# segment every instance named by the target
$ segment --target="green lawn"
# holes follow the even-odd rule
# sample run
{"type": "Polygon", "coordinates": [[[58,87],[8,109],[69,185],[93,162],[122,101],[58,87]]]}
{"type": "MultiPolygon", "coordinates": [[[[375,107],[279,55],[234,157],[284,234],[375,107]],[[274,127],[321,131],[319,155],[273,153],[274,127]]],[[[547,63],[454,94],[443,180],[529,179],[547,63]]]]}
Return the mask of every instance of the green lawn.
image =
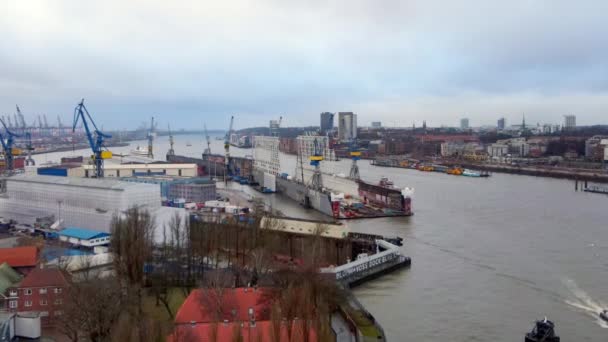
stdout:
{"type": "MultiPolygon", "coordinates": [[[[173,317],[170,317],[163,303],[161,301],[157,307],[156,303],[156,296],[152,293],[147,293],[144,298],[143,305],[143,310],[147,313],[153,318],[160,321],[173,321],[173,317]]],[[[174,316],[183,303],[186,298],[184,295],[184,291],[180,288],[175,287],[169,289],[169,306],[174,316]]]]}

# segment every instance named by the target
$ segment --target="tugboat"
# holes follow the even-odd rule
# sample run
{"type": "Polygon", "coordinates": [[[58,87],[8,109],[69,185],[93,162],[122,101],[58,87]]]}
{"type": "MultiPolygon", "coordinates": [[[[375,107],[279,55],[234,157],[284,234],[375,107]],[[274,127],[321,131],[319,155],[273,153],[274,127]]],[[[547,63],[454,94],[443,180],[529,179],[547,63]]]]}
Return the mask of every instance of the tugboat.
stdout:
{"type": "Polygon", "coordinates": [[[554,323],[545,317],[543,320],[537,320],[533,329],[533,330],[525,335],[525,342],[560,342],[560,337],[555,334],[554,327],[554,323]]]}
{"type": "Polygon", "coordinates": [[[603,311],[599,313],[600,318],[607,322],[608,322],[608,310],[603,310],[603,311]]]}

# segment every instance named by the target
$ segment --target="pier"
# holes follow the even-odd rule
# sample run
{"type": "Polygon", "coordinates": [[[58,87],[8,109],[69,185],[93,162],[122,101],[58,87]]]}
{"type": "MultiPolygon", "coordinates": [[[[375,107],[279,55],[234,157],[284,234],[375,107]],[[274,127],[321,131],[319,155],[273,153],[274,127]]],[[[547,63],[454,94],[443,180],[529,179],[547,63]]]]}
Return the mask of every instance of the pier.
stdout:
{"type": "Polygon", "coordinates": [[[335,280],[347,287],[352,287],[360,284],[366,281],[377,277],[399,268],[406,267],[411,265],[411,259],[401,254],[399,247],[383,240],[376,240],[377,247],[385,250],[372,255],[360,257],[355,260],[340,266],[321,269],[321,272],[336,278],[335,280]]]}

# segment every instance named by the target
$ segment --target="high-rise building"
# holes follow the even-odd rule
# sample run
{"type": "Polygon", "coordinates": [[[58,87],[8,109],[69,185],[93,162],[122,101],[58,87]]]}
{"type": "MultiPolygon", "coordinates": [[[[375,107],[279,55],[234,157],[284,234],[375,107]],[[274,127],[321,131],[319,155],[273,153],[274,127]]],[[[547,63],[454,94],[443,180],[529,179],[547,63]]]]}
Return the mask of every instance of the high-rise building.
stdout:
{"type": "Polygon", "coordinates": [[[334,129],[334,113],[328,112],[324,112],[320,114],[320,130],[322,134],[324,134],[334,129]]]}
{"type": "Polygon", "coordinates": [[[467,118],[462,118],[460,121],[460,128],[464,130],[469,129],[469,119],[467,118]]]}
{"type": "Polygon", "coordinates": [[[352,112],[339,112],[338,136],[340,141],[350,141],[357,138],[357,120],[356,115],[352,112]]]}
{"type": "Polygon", "coordinates": [[[576,116],[574,115],[564,115],[564,122],[563,129],[566,130],[571,130],[575,128],[576,126],[576,116]]]}
{"type": "Polygon", "coordinates": [[[381,128],[382,126],[380,121],[373,121],[375,122],[371,122],[371,127],[374,128],[381,128]]]}
{"type": "Polygon", "coordinates": [[[504,117],[501,117],[497,122],[497,129],[499,130],[503,130],[505,129],[506,121],[504,117]]]}

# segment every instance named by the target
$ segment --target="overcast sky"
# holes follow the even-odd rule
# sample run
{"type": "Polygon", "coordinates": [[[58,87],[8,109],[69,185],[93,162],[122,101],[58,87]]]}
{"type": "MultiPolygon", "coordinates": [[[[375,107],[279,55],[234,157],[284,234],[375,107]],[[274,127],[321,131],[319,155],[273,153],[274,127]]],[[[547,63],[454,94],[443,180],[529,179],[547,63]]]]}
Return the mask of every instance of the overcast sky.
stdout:
{"type": "Polygon", "coordinates": [[[505,115],[509,124],[519,122],[525,112],[527,123],[562,123],[564,114],[575,114],[579,124],[608,123],[608,1],[517,0],[505,1],[388,0],[302,1],[272,0],[228,1],[133,1],[50,1],[1,1],[0,6],[0,114],[12,114],[17,103],[29,120],[39,113],[47,113],[54,123],[59,114],[65,123],[71,121],[72,110],[82,96],[98,124],[107,128],[134,127],[154,114],[162,127],[201,128],[204,123],[213,128],[226,128],[231,114],[236,116],[235,128],[264,125],[283,114],[286,126],[318,124],[320,111],[355,111],[360,126],[379,119],[386,126],[411,126],[411,122],[455,126],[461,117],[469,117],[472,126],[496,124],[496,119],[505,115]]]}

